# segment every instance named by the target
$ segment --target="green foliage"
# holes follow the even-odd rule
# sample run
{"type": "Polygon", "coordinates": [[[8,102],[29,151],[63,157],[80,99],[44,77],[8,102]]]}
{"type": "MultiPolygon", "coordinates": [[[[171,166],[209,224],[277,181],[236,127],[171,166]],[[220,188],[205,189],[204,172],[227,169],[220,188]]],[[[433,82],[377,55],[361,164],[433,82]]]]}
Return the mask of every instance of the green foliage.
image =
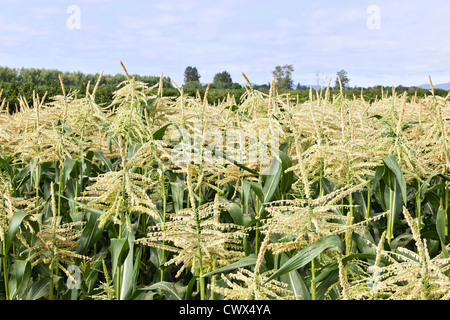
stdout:
{"type": "Polygon", "coordinates": [[[345,70],[341,70],[336,73],[335,87],[334,85],[335,90],[339,90],[341,87],[342,85],[342,89],[347,89],[349,86],[350,79],[348,78],[347,73],[345,70]]]}
{"type": "Polygon", "coordinates": [[[190,81],[185,83],[183,87],[183,88],[187,90],[193,90],[202,88],[202,86],[200,82],[198,81],[190,81]]]}
{"type": "Polygon", "coordinates": [[[196,67],[195,67],[187,66],[184,73],[184,80],[185,84],[189,83],[190,82],[199,82],[201,77],[196,67]]]}
{"type": "Polygon", "coordinates": [[[213,84],[214,88],[221,89],[231,89],[233,84],[233,82],[231,76],[227,71],[223,71],[223,72],[215,74],[214,78],[213,79],[213,84]]]}
{"type": "Polygon", "coordinates": [[[276,66],[274,72],[273,70],[273,74],[275,78],[276,88],[279,90],[290,90],[293,88],[293,84],[292,73],[294,70],[293,65],[286,65],[282,66],[276,66]]]}

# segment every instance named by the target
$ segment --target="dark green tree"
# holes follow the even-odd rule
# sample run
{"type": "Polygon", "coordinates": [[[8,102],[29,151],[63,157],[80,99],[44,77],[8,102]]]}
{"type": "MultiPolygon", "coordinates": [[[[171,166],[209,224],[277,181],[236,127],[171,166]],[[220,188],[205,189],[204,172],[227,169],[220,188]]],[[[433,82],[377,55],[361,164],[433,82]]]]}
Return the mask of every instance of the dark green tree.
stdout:
{"type": "Polygon", "coordinates": [[[335,89],[338,90],[340,89],[340,85],[339,80],[340,79],[342,86],[343,89],[348,89],[349,87],[349,83],[350,79],[348,78],[347,73],[345,70],[341,70],[337,72],[335,84],[335,89]]]}
{"type": "Polygon", "coordinates": [[[17,80],[18,72],[18,70],[7,67],[0,67],[0,81],[7,82],[13,82],[17,80]]]}
{"type": "Polygon", "coordinates": [[[229,89],[231,88],[233,83],[232,80],[231,75],[226,71],[222,71],[224,72],[218,73],[216,74],[213,79],[213,84],[215,88],[220,89],[229,89]]]}
{"type": "Polygon", "coordinates": [[[189,82],[199,82],[201,76],[200,75],[196,67],[193,67],[189,66],[185,69],[184,76],[184,80],[185,84],[189,82]]]}
{"type": "Polygon", "coordinates": [[[294,70],[293,65],[285,65],[283,66],[276,66],[274,72],[273,70],[273,74],[275,77],[276,88],[279,90],[291,90],[293,86],[292,73],[294,70]]]}

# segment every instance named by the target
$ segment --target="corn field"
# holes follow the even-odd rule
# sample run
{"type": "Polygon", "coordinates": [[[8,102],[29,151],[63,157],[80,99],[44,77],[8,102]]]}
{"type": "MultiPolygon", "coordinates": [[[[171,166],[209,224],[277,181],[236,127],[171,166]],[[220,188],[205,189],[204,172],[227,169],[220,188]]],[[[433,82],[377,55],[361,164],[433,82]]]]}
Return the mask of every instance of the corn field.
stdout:
{"type": "Polygon", "coordinates": [[[311,89],[308,101],[300,103],[294,96],[278,94],[273,80],[269,94],[255,90],[244,74],[246,92],[238,101],[231,95],[216,104],[208,103],[207,94],[189,97],[177,86],[180,96],[164,98],[162,81],[151,87],[129,76],[124,66],[127,79],[118,86],[111,105],[97,105],[94,98],[99,84],[87,84],[85,97],[74,91],[67,92],[61,80],[61,94],[44,103],[44,98],[35,94],[32,104],[19,98],[17,112],[10,114],[3,102],[0,114],[0,300],[264,300],[294,299],[307,300],[438,300],[450,298],[450,266],[448,225],[450,176],[450,94],[445,98],[434,95],[433,89],[424,97],[399,95],[394,90],[385,92],[373,102],[365,102],[364,97],[348,96],[344,90],[331,97],[330,87],[317,91],[311,89]]]}

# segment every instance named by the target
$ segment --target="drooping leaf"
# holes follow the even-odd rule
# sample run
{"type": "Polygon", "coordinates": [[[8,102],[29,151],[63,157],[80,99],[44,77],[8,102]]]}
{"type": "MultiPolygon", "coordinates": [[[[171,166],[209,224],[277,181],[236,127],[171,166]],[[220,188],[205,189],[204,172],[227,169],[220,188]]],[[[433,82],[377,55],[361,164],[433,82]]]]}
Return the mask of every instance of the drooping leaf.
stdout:
{"type": "Polygon", "coordinates": [[[113,168],[111,160],[103,154],[103,152],[99,150],[94,150],[93,152],[96,158],[102,162],[106,167],[108,171],[113,171],[113,168]]]}
{"type": "Polygon", "coordinates": [[[244,226],[245,225],[244,221],[244,217],[242,213],[241,207],[236,204],[237,203],[231,202],[226,202],[225,205],[225,210],[228,211],[233,221],[236,225],[244,226]]]}
{"type": "Polygon", "coordinates": [[[164,291],[167,300],[183,300],[185,293],[186,287],[182,287],[178,282],[173,283],[173,282],[162,281],[160,282],[154,283],[153,285],[146,287],[138,289],[141,290],[160,290],[164,291]]]}
{"type": "Polygon", "coordinates": [[[229,272],[239,268],[244,268],[246,267],[255,265],[257,260],[257,256],[255,254],[251,254],[231,264],[218,269],[210,272],[204,275],[205,277],[209,277],[215,274],[229,272]]]}
{"type": "MultiPolygon", "coordinates": [[[[407,196],[406,185],[406,181],[399,165],[395,156],[396,155],[390,155],[382,159],[386,166],[393,172],[400,187],[403,202],[406,206],[407,196]]],[[[393,189],[393,187],[390,183],[390,181],[386,181],[391,189],[393,189]]]]}
{"type": "Polygon", "coordinates": [[[15,213],[14,214],[10,221],[6,239],[6,247],[5,252],[7,253],[8,252],[11,245],[15,238],[20,226],[25,218],[29,216],[29,214],[23,213],[25,212],[19,210],[15,213]]]}
{"type": "Polygon", "coordinates": [[[325,250],[332,248],[342,250],[342,242],[340,238],[336,235],[332,235],[321,239],[303,249],[292,257],[284,264],[273,274],[269,277],[267,281],[269,281],[282,275],[298,269],[304,266],[310,262],[325,250]]]}
{"type": "Polygon", "coordinates": [[[243,181],[243,186],[244,184],[245,188],[248,188],[254,191],[256,195],[262,203],[264,200],[264,196],[263,189],[260,183],[251,181],[243,181]]]}

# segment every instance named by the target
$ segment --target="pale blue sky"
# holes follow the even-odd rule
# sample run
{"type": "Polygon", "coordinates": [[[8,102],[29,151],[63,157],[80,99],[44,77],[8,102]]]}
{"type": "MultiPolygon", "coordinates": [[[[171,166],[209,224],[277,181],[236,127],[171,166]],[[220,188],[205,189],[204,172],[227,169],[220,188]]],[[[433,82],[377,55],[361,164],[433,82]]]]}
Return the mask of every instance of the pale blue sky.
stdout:
{"type": "Polygon", "coordinates": [[[120,59],[132,74],[169,76],[179,84],[183,84],[183,74],[186,66],[196,66],[201,75],[201,82],[211,82],[215,73],[227,70],[235,82],[244,83],[242,71],[255,83],[269,83],[275,65],[293,64],[295,70],[293,76],[295,83],[325,85],[330,77],[334,80],[337,70],[345,69],[348,73],[351,86],[394,85],[416,85],[427,83],[429,73],[435,83],[450,82],[450,0],[407,1],[393,0],[388,1],[362,0],[357,1],[231,0],[214,1],[206,0],[123,1],[111,0],[0,0],[0,66],[41,68],[111,74],[122,73],[120,59]],[[66,11],[72,4],[80,9],[79,29],[68,29],[67,21],[72,15],[66,11]],[[379,9],[379,28],[368,28],[376,12],[368,10],[371,5],[379,9]]]}

